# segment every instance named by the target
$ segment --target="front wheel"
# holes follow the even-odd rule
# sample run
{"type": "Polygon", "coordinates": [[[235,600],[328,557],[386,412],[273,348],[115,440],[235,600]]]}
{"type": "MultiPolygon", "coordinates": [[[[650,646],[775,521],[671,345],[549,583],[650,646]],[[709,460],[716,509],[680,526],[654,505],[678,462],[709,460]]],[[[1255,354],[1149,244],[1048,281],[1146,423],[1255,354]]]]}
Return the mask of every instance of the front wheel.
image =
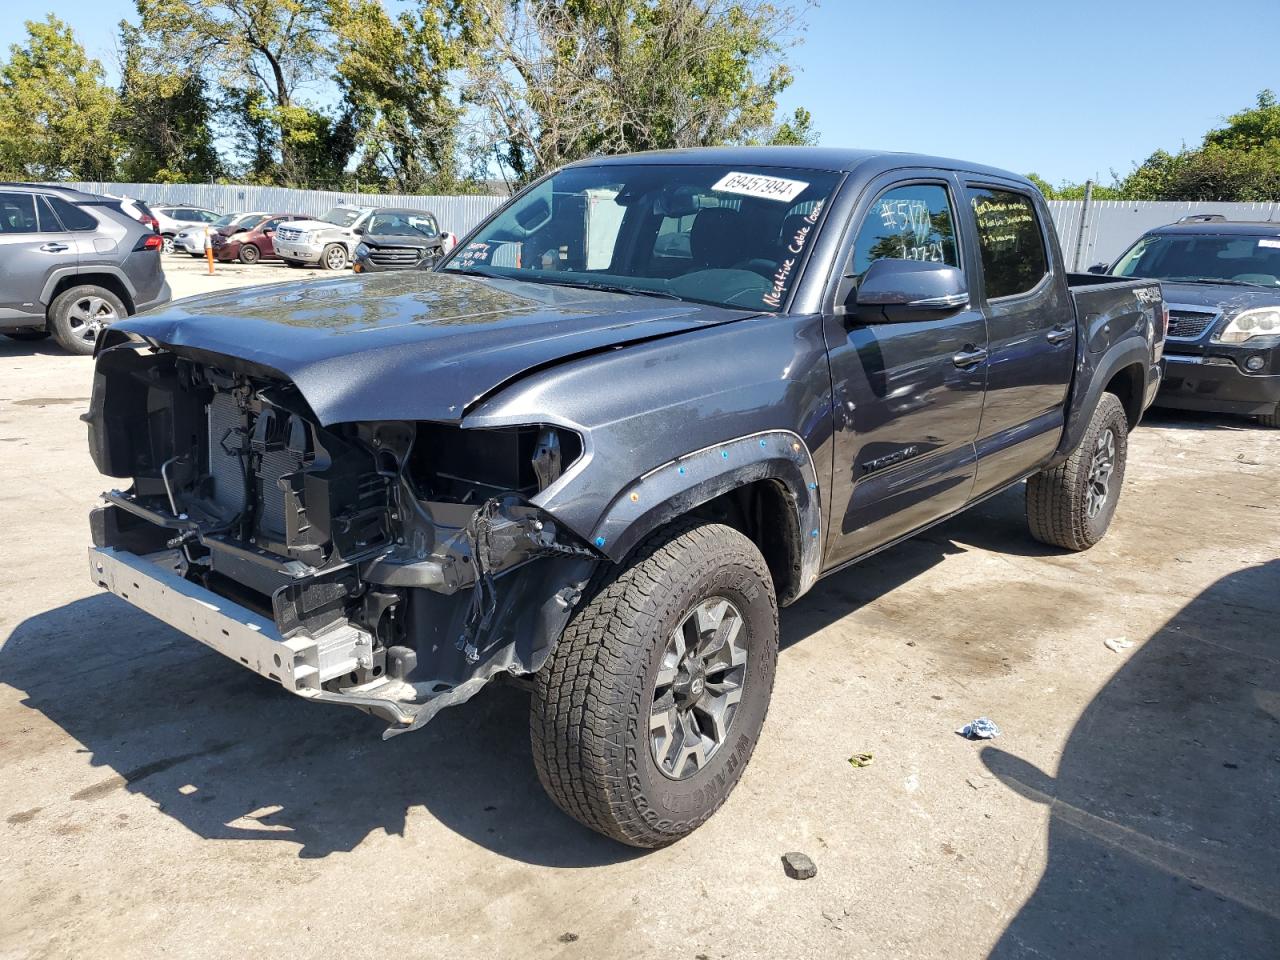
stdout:
{"type": "Polygon", "coordinates": [[[171,254],[175,252],[175,241],[174,237],[165,234],[162,239],[162,249],[164,254],[171,254]]]}
{"type": "Polygon", "coordinates": [[[1086,550],[1100,541],[1108,529],[1120,496],[1127,457],[1128,422],[1123,405],[1114,394],[1104,392],[1080,442],[1065,462],[1029,477],[1026,488],[1026,507],[1031,536],[1044,543],[1074,551],[1086,550]]]}
{"type": "Polygon", "coordinates": [[[330,270],[341,270],[347,265],[347,250],[342,244],[329,244],[322,251],[321,263],[324,268],[330,270]]]}
{"type": "Polygon", "coordinates": [[[688,521],[652,537],[623,564],[596,578],[584,606],[575,613],[546,665],[536,674],[530,733],[537,771],[543,786],[562,811],[604,835],[633,846],[651,848],[667,845],[690,833],[718,810],[740,778],[763,728],[774,677],[778,638],[777,606],[769,570],[754,543],[729,526],[688,521]]]}
{"type": "Polygon", "coordinates": [[[241,262],[245,264],[255,264],[260,258],[260,251],[256,246],[250,243],[246,243],[241,246],[238,256],[241,262]]]}
{"type": "Polygon", "coordinates": [[[1259,415],[1257,418],[1262,425],[1275,428],[1280,428],[1280,403],[1276,407],[1272,412],[1268,414],[1259,415]]]}

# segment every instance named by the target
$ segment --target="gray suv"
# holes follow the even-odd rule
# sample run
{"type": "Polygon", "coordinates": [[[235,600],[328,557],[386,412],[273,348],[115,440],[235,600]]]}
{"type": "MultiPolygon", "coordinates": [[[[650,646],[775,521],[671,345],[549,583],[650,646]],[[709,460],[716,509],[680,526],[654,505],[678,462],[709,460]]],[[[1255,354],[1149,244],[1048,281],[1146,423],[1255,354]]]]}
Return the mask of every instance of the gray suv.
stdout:
{"type": "Polygon", "coordinates": [[[52,335],[63,348],[79,355],[92,353],[98,332],[115,319],[167,302],[172,298],[160,264],[161,237],[123,211],[120,200],[61,187],[0,182],[0,333],[14,340],[37,340],[52,335]]]}

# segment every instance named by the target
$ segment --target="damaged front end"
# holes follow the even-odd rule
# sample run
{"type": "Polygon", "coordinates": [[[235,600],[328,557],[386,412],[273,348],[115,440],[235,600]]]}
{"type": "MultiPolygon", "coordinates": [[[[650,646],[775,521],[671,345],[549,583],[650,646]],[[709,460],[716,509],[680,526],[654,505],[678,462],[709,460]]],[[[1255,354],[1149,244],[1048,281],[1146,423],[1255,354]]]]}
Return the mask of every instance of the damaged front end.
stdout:
{"type": "Polygon", "coordinates": [[[96,583],[303,697],[354,706],[388,721],[388,736],[421,726],[443,707],[465,701],[496,674],[532,674],[543,665],[601,556],[532,502],[582,454],[582,440],[571,431],[542,424],[482,431],[441,423],[391,421],[321,425],[300,391],[282,375],[251,363],[193,350],[177,353],[130,339],[100,350],[88,423],[92,456],[102,474],[133,480],[127,489],[109,491],[92,517],[91,575],[96,583]]]}

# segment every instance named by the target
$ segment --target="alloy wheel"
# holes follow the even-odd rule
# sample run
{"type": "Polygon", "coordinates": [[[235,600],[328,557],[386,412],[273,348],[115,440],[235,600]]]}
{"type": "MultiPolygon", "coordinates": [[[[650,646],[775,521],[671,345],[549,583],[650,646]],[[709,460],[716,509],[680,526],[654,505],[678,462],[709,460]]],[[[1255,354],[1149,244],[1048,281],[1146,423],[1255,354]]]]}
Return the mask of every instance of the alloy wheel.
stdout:
{"type": "Polygon", "coordinates": [[[339,246],[333,246],[326,255],[326,265],[331,270],[337,270],[343,268],[346,264],[346,254],[344,249],[339,246]]]}
{"type": "Polygon", "coordinates": [[[114,307],[102,297],[89,295],[77,299],[71,304],[68,315],[68,326],[72,335],[89,343],[95,342],[100,331],[118,316],[114,307]]]}
{"type": "Polygon", "coordinates": [[[1092,519],[1100,513],[1108,501],[1110,481],[1114,471],[1116,459],[1116,441],[1114,431],[1108,427],[1097,437],[1087,483],[1087,516],[1092,519]]]}
{"type": "Polygon", "coordinates": [[[744,618],[736,606],[720,596],[698,602],[671,632],[662,654],[653,694],[650,722],[651,748],[656,765],[669,778],[683,781],[704,767],[727,740],[742,693],[748,656],[743,630],[744,618]]]}

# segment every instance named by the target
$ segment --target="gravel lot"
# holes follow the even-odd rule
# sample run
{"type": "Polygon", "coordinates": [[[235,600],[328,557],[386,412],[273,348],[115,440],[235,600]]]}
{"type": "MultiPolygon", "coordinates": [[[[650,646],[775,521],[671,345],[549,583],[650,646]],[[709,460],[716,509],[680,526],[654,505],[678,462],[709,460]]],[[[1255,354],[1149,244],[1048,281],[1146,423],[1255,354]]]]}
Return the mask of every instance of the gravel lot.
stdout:
{"type": "MultiPolygon", "coordinates": [[[[542,794],[529,757],[525,693],[494,687],[415,734],[382,743],[380,723],[357,712],[307,704],[91,586],[86,570],[87,512],[108,482],[92,468],[78,416],[88,405],[92,365],[51,345],[0,343],[0,958],[333,956],[653,958],[826,957],[1276,957],[1280,945],[1280,433],[1225,417],[1154,414],[1133,438],[1125,491],[1110,536],[1089,554],[1062,555],[1029,540],[1018,489],[823,583],[782,616],[783,649],[765,735],[738,791],[706,827],[673,848],[645,854],[611,844],[563,817],[542,794]],[[1005,733],[986,745],[961,740],[954,728],[987,714],[1005,733]],[[788,880],[779,859],[790,850],[813,857],[816,879],[788,880]],[[875,762],[859,770],[846,759],[865,751],[875,762]],[[1115,653],[1103,641],[1124,637],[1134,646],[1115,653]]],[[[221,266],[211,279],[198,261],[169,257],[174,294],[321,274],[269,266],[221,266]]]]}

